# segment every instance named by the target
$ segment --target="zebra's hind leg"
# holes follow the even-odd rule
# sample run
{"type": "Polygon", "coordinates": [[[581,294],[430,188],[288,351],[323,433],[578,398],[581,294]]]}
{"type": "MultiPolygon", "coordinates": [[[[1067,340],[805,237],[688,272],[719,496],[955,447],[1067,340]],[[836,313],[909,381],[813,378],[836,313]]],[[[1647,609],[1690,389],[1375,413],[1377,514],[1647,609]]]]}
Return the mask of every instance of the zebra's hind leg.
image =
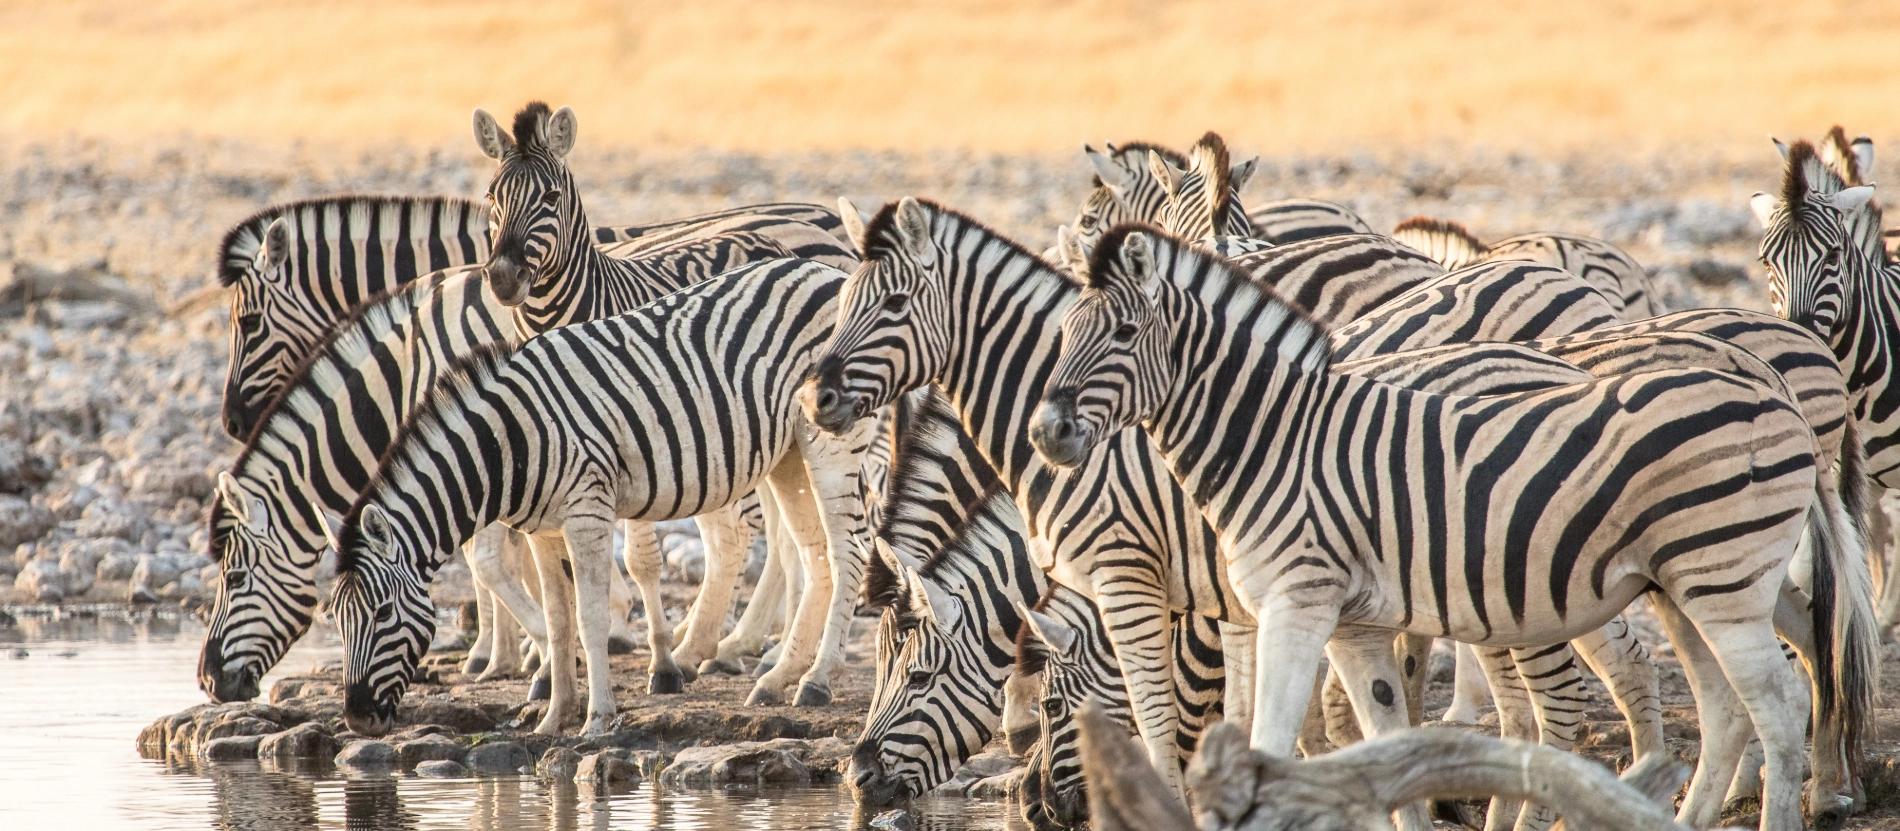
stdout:
{"type": "MultiPolygon", "coordinates": [[[[610,623],[608,642],[609,653],[613,655],[631,654],[637,646],[629,622],[634,594],[625,576],[619,573],[619,569],[608,568],[610,623]]],[[[628,569],[633,569],[630,563],[628,569]]]]}
{"type": "Polygon", "coordinates": [[[745,672],[744,659],[757,657],[762,653],[785,596],[785,561],[797,559],[789,553],[790,542],[783,533],[783,522],[769,487],[755,489],[761,514],[761,533],[765,540],[767,555],[763,570],[732,632],[719,641],[714,657],[702,662],[698,669],[700,675],[716,673],[739,675],[745,672]]]}
{"type": "Polygon", "coordinates": [[[477,573],[471,569],[476,591],[477,634],[459,671],[466,675],[476,675],[485,671],[491,664],[496,646],[496,629],[495,622],[496,606],[492,593],[486,589],[477,573]]]}
{"type": "MultiPolygon", "coordinates": [[[[1536,742],[1538,729],[1535,711],[1529,689],[1522,680],[1512,649],[1480,646],[1472,648],[1472,653],[1492,694],[1498,716],[1501,737],[1529,742],[1536,742]]],[[[1500,831],[1514,827],[1524,807],[1521,800],[1495,796],[1489,803],[1484,827],[1485,831],[1500,831]]]]}
{"type": "MultiPolygon", "coordinates": [[[[1800,771],[1804,755],[1804,701],[1807,697],[1782,656],[1772,628],[1763,621],[1738,620],[1729,610],[1692,607],[1696,623],[1745,708],[1763,745],[1764,757],[1761,831],[1792,831],[1803,828],[1800,771]]],[[[1718,783],[1714,794],[1719,800],[1733,774],[1732,767],[1718,783]]]]}
{"type": "Polygon", "coordinates": [[[1484,670],[1471,645],[1456,642],[1454,646],[1455,653],[1454,696],[1451,704],[1442,717],[1442,721],[1467,724],[1476,723],[1480,717],[1479,709],[1491,700],[1491,690],[1485,678],[1484,670]]]}
{"type": "MultiPolygon", "coordinates": [[[[1568,752],[1574,748],[1580,734],[1589,697],[1582,673],[1571,645],[1567,642],[1543,648],[1512,650],[1519,677],[1529,690],[1539,729],[1539,744],[1568,752]]],[[[1516,821],[1516,831],[1542,831],[1552,826],[1558,817],[1548,806],[1525,802],[1516,821]]]]}
{"type": "Polygon", "coordinates": [[[671,653],[671,633],[666,623],[660,591],[663,559],[655,529],[650,522],[626,522],[625,527],[624,562],[629,573],[639,590],[646,613],[649,651],[649,694],[676,694],[682,692],[686,679],[671,653]]]}
{"type": "Polygon", "coordinates": [[[1175,672],[1171,642],[1173,627],[1166,597],[1155,593],[1158,588],[1150,573],[1134,578],[1098,566],[1091,575],[1107,632],[1127,690],[1137,732],[1157,772],[1177,795],[1185,795],[1185,783],[1178,757],[1179,712],[1175,702],[1175,672]]]}
{"type": "MultiPolygon", "coordinates": [[[[583,735],[592,736],[608,732],[617,708],[612,695],[608,643],[612,616],[609,598],[613,567],[611,552],[614,522],[611,507],[589,497],[578,505],[570,506],[562,530],[566,539],[568,560],[573,570],[573,605],[588,676],[588,700],[583,735]]],[[[629,543],[642,538],[654,561],[658,560],[658,547],[649,527],[646,533],[628,535],[629,543]]],[[[656,658],[671,664],[669,651],[656,651],[656,658]]],[[[556,658],[556,696],[561,692],[557,674],[564,668],[556,658]]],[[[660,637],[666,637],[663,625],[649,629],[660,637]]],[[[657,589],[657,566],[656,562],[651,565],[657,589]]],[[[552,599],[548,605],[550,609],[557,605],[552,599]]]]}
{"type": "MultiPolygon", "coordinates": [[[[511,619],[533,643],[534,650],[544,657],[548,654],[549,636],[545,610],[534,594],[540,583],[534,559],[525,536],[500,525],[493,525],[477,534],[475,538],[482,555],[469,557],[472,570],[481,570],[499,607],[498,614],[511,619]]],[[[538,671],[528,669],[516,646],[517,663],[512,667],[492,665],[481,681],[509,671],[538,671]]]]}
{"type": "Polygon", "coordinates": [[[1724,797],[1751,734],[1748,712],[1699,630],[1671,599],[1657,593],[1651,595],[1652,604],[1680,661],[1695,698],[1702,745],[1695,773],[1678,813],[1678,821],[1693,828],[1710,828],[1718,821],[1724,797]]]}
{"type": "MultiPolygon", "coordinates": [[[[1394,633],[1390,630],[1350,626],[1337,629],[1325,649],[1358,715],[1362,734],[1373,737],[1411,727],[1405,695],[1405,680],[1401,664],[1394,651],[1394,633]]],[[[1399,830],[1404,831],[1428,831],[1433,827],[1423,803],[1415,803],[1396,810],[1399,830]]]]}
{"type": "Polygon", "coordinates": [[[1255,677],[1254,665],[1257,629],[1221,621],[1219,627],[1222,644],[1222,657],[1225,668],[1225,686],[1222,703],[1223,720],[1240,727],[1243,731],[1250,732],[1253,719],[1253,689],[1255,677]]]}
{"type": "Polygon", "coordinates": [[[1664,749],[1663,721],[1661,712],[1659,677],[1648,650],[1634,635],[1624,617],[1619,615],[1604,626],[1571,642],[1584,662],[1603,683],[1629,727],[1634,761],[1664,749]]]}
{"type": "Polygon", "coordinates": [[[697,517],[705,552],[705,573],[697,599],[685,622],[685,633],[673,651],[673,660],[684,670],[696,671],[702,662],[713,658],[717,653],[720,634],[732,604],[732,599],[751,539],[742,527],[739,505],[735,504],[697,517]]]}
{"type": "Polygon", "coordinates": [[[563,600],[576,596],[565,542],[559,534],[538,534],[529,539],[540,578],[549,638],[538,673],[546,674],[548,691],[546,712],[534,731],[544,735],[560,735],[563,723],[573,708],[574,664],[574,646],[576,639],[576,624],[574,604],[563,600]]]}
{"type": "Polygon", "coordinates": [[[801,455],[788,451],[771,473],[769,480],[787,530],[797,544],[808,583],[797,607],[792,625],[784,641],[782,658],[758,679],[747,699],[747,706],[784,704],[786,688],[815,664],[831,610],[832,590],[831,557],[822,520],[801,455]]]}

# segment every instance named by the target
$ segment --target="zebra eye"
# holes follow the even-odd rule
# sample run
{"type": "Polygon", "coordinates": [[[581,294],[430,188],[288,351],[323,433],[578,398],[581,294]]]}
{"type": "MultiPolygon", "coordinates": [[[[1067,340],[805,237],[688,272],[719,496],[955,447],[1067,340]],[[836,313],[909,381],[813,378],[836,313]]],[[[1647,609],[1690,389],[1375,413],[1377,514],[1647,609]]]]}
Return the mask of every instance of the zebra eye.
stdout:
{"type": "Polygon", "coordinates": [[[246,571],[242,570],[233,570],[226,572],[224,579],[225,586],[227,590],[234,591],[241,590],[247,583],[248,575],[246,571]]]}
{"type": "Polygon", "coordinates": [[[1054,697],[1044,699],[1042,706],[1043,712],[1047,715],[1052,717],[1059,716],[1064,708],[1064,703],[1062,699],[1054,697]]]}
{"type": "Polygon", "coordinates": [[[553,205],[561,196],[563,192],[559,189],[550,189],[542,196],[542,203],[545,205],[553,205]]]}
{"type": "Polygon", "coordinates": [[[932,676],[930,673],[922,671],[914,671],[909,674],[909,686],[915,690],[920,690],[926,688],[930,683],[932,676]]]}
{"type": "Polygon", "coordinates": [[[1096,224],[1098,220],[1094,215],[1084,215],[1078,219],[1077,226],[1083,230],[1091,230],[1096,224]]]}
{"type": "Polygon", "coordinates": [[[908,305],[910,295],[906,293],[904,294],[894,294],[890,296],[883,302],[882,306],[885,311],[895,314],[900,314],[904,312],[908,305]]]}
{"type": "Polygon", "coordinates": [[[393,602],[379,607],[375,616],[375,622],[379,624],[383,624],[387,623],[393,618],[394,612],[393,602]]]}
{"type": "Polygon", "coordinates": [[[255,333],[261,326],[262,312],[254,312],[238,316],[237,322],[240,330],[246,333],[255,333]]]}
{"type": "Polygon", "coordinates": [[[1134,338],[1137,332],[1137,326],[1133,323],[1125,323],[1116,328],[1112,335],[1112,339],[1117,343],[1124,344],[1131,342],[1134,338]]]}

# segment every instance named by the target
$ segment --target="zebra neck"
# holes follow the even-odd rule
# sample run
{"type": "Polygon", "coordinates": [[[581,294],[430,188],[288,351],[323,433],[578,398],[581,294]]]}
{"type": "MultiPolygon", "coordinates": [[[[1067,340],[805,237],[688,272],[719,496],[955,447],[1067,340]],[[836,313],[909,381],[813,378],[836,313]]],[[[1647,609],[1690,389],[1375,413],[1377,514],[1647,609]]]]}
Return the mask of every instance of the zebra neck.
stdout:
{"type": "Polygon", "coordinates": [[[518,491],[532,477],[517,439],[533,442],[541,436],[526,433],[511,423],[492,430],[480,411],[489,408],[485,402],[470,408],[460,401],[457,413],[428,413],[432,429],[415,430],[413,424],[392,447],[375,483],[366,492],[362,501],[379,505],[390,515],[419,572],[427,579],[478,531],[504,518],[508,507],[523,504],[518,491]]]}
{"type": "Polygon", "coordinates": [[[1875,261],[1856,271],[1856,279],[1845,281],[1847,289],[1841,301],[1841,314],[1830,339],[1836,358],[1846,373],[1849,392],[1857,407],[1869,397],[1877,398],[1895,372],[1897,333],[1900,323],[1900,263],[1883,263],[1875,261]]]}
{"type": "MultiPolygon", "coordinates": [[[[1003,480],[1017,491],[1041,464],[1028,440],[1029,412],[1036,406],[1053,365],[1061,315],[1080,293],[1076,287],[1037,257],[995,240],[979,246],[974,254],[955,262],[946,280],[950,287],[951,351],[943,373],[936,379],[959,412],[965,428],[1003,480]]],[[[940,250],[961,251],[965,249],[951,241],[940,250]]]]}

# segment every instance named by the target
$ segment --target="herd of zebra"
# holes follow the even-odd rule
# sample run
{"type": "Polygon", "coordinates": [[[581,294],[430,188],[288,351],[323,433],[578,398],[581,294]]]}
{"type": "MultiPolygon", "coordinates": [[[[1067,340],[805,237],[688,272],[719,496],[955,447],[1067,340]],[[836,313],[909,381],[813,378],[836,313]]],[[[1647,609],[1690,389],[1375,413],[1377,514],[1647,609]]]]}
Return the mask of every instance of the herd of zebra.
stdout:
{"type": "MultiPolygon", "coordinates": [[[[485,199],[341,197],[274,206],[236,225],[221,242],[220,280],[235,291],[224,425],[245,447],[217,484],[208,530],[222,576],[198,675],[214,700],[243,700],[321,613],[345,641],[346,724],[360,735],[383,735],[435,634],[430,579],[460,549],[476,579],[483,628],[464,670],[499,672],[520,629],[541,657],[533,695],[549,699],[539,732],[610,730],[615,713],[608,657],[633,601],[616,571],[614,540],[646,611],[650,693],[680,693],[698,674],[762,667],[747,704],[826,705],[856,608],[881,608],[871,708],[849,772],[861,800],[878,804],[928,792],[999,734],[1030,761],[1023,811],[1040,826],[1087,820],[1074,713],[1093,698],[1126,724],[1179,795],[1184,763],[1210,721],[1238,722],[1267,753],[1314,752],[1421,721],[1425,659],[1435,637],[1460,642],[1454,719],[1493,696],[1504,735],[1569,749],[1584,726],[1583,664],[1605,682],[1640,756],[1664,749],[1657,673],[1621,613],[1646,595],[1681,660],[1699,709],[1702,756],[1680,812],[1691,827],[1712,826],[1730,795],[1758,788],[1763,829],[1802,828],[1802,778],[1816,820],[1855,811],[1880,629],[1875,583],[1894,593],[1887,565],[1865,549],[1870,483],[1900,488],[1900,265],[1884,247],[1867,140],[1786,145],[1783,187],[1754,199],[1775,316],[1716,308],[1664,314],[1639,264],[1606,241],[1546,232],[1486,245],[1453,223],[1417,218],[1382,236],[1341,205],[1295,198],[1246,211],[1238,195],[1252,172],[1211,132],[1185,153],[1141,143],[1086,150],[1097,178],[1076,219],[1040,254],[949,207],[906,197],[876,211],[774,203],[640,226],[590,226],[566,158],[578,135],[574,112],[530,103],[505,127],[478,109],[473,132],[496,169],[485,199]],[[677,630],[662,625],[661,554],[651,522],[696,517],[708,555],[699,595],[677,630]],[[762,536],[768,562],[742,613],[726,632],[747,551],[762,536]],[[339,573],[327,598],[317,588],[326,552],[339,573]],[[586,675],[586,706],[575,701],[576,642],[586,675]]],[[[1495,801],[1487,828],[1548,828],[1548,809],[1495,801]]]]}

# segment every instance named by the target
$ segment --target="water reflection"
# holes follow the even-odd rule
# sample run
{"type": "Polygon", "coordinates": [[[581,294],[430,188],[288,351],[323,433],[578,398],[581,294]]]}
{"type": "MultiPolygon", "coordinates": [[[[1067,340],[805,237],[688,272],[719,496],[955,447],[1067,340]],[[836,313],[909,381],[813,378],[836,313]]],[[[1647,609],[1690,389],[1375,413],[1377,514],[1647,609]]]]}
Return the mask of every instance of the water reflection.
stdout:
{"type": "MultiPolygon", "coordinates": [[[[0,829],[56,827],[269,831],[313,828],[328,831],[539,831],[644,831],[648,829],[731,831],[868,829],[868,819],[837,786],[667,790],[648,783],[598,793],[590,787],[518,777],[439,780],[396,774],[366,777],[346,776],[327,762],[202,762],[193,758],[140,759],[134,742],[139,730],[158,717],[203,701],[193,674],[204,628],[189,616],[117,614],[62,618],[21,615],[18,626],[0,629],[0,829]]],[[[1013,804],[940,797],[912,805],[917,831],[978,831],[1020,827],[1013,804]]],[[[319,632],[297,646],[265,683],[338,656],[334,641],[319,632]]]]}

